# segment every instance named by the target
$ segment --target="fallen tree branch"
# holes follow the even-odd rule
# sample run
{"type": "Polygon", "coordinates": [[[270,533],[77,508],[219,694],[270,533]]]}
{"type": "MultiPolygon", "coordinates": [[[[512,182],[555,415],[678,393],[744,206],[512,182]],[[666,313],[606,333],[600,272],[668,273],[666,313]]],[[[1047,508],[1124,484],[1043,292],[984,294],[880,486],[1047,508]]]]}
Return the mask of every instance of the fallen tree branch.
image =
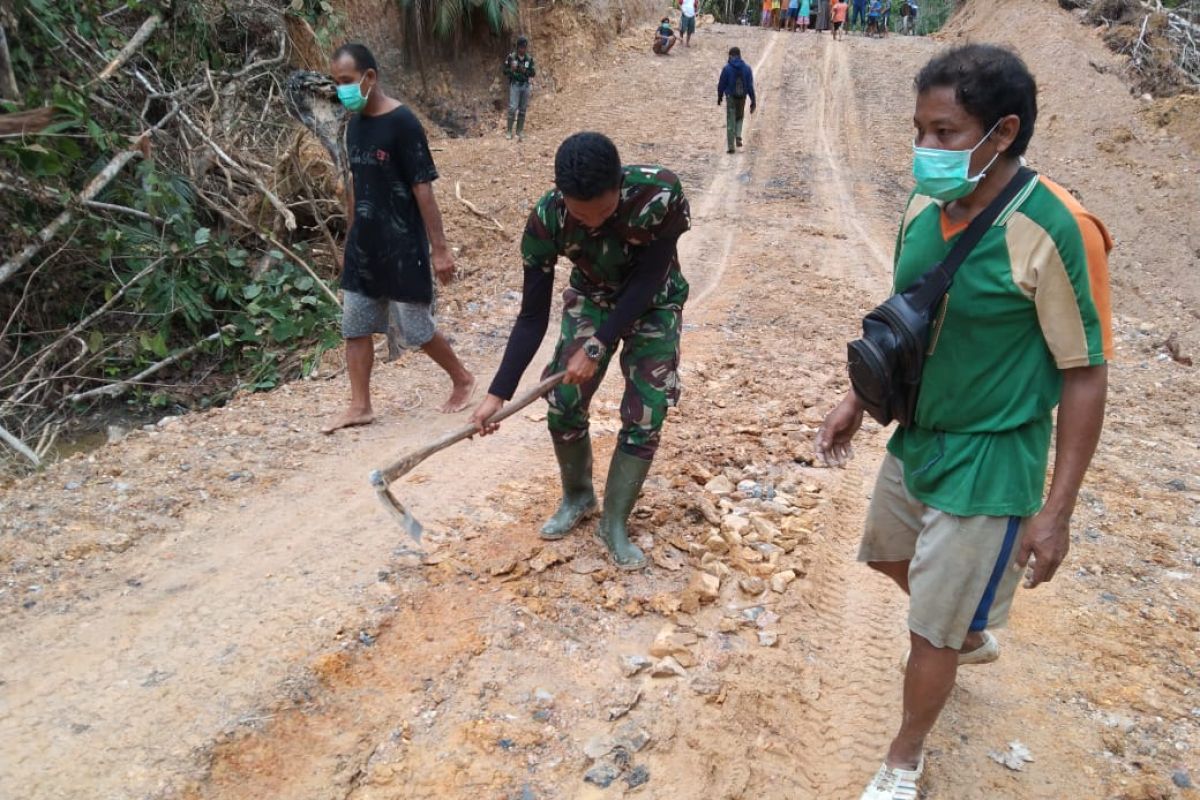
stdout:
{"type": "Polygon", "coordinates": [[[259,177],[236,161],[226,153],[186,113],[181,112],[181,119],[210,147],[220,160],[245,177],[251,180],[264,196],[276,209],[283,217],[288,231],[294,231],[297,227],[297,223],[294,215],[287,206],[275,193],[271,191],[259,177]]]}
{"type": "MultiPolygon", "coordinates": [[[[36,235],[35,240],[12,258],[0,265],[0,284],[2,284],[25,265],[47,244],[55,237],[61,228],[71,221],[73,213],[69,208],[61,213],[36,235]]],[[[111,160],[106,167],[92,179],[79,195],[79,202],[84,203],[98,195],[126,164],[142,154],[137,148],[123,151],[111,160]]]]}
{"type": "Polygon", "coordinates": [[[87,200],[82,203],[85,207],[98,210],[103,210],[132,216],[157,224],[165,224],[165,220],[143,211],[136,209],[124,206],[91,200],[87,200]]]}
{"type": "Polygon", "coordinates": [[[56,442],[62,426],[57,423],[52,423],[44,426],[38,444],[34,449],[39,458],[44,460],[47,455],[56,442]]]}
{"type": "Polygon", "coordinates": [[[321,215],[317,205],[317,199],[312,189],[304,175],[304,171],[295,150],[291,149],[290,156],[300,184],[310,204],[310,208],[321,229],[330,249],[331,256],[335,258],[338,251],[338,245],[328,225],[326,218],[321,215]]]}
{"type": "Polygon", "coordinates": [[[36,467],[41,467],[41,459],[26,444],[2,427],[0,427],[0,439],[12,449],[27,459],[36,467]]]}
{"type": "MultiPolygon", "coordinates": [[[[75,202],[82,204],[94,199],[130,161],[144,154],[144,149],[149,136],[161,128],[182,111],[182,106],[177,104],[153,125],[132,139],[131,148],[123,151],[113,158],[87,185],[78,195],[75,202]]],[[[14,274],[22,268],[72,219],[73,210],[69,208],[61,213],[37,234],[35,240],[14,256],[0,265],[0,284],[4,283],[14,274]]]]}
{"type": "Polygon", "coordinates": [[[47,106],[25,111],[4,114],[0,114],[0,137],[17,136],[23,136],[39,132],[51,124],[54,112],[53,107],[47,106]]]}
{"type": "Polygon", "coordinates": [[[464,198],[461,193],[461,182],[456,181],[455,186],[455,196],[467,209],[477,216],[492,223],[501,232],[507,233],[505,228],[494,218],[481,211],[472,203],[464,198]]]}
{"type": "Polygon", "coordinates": [[[149,38],[162,21],[160,13],[154,13],[144,21],[134,35],[118,54],[99,74],[91,83],[98,83],[103,82],[117,72],[128,60],[149,38]]]}
{"type": "Polygon", "coordinates": [[[269,234],[264,233],[241,215],[219,205],[203,191],[197,189],[197,196],[212,210],[228,221],[246,229],[258,237],[261,241],[278,249],[294,261],[311,276],[327,297],[331,300],[340,308],[341,304],[336,294],[305,260],[273,236],[269,234]]]}
{"type": "MultiPolygon", "coordinates": [[[[283,217],[288,231],[294,231],[298,225],[294,215],[275,193],[271,191],[259,177],[231,157],[185,112],[181,110],[179,115],[183,122],[209,146],[220,161],[251,181],[283,217]]],[[[155,87],[136,67],[133,71],[135,76],[149,92],[156,92],[155,87]]]]}
{"type": "Polygon", "coordinates": [[[231,332],[236,330],[236,326],[231,324],[224,326],[214,333],[190,346],[160,361],[155,363],[128,379],[119,381],[94,389],[70,395],[64,398],[64,402],[77,402],[102,397],[114,398],[122,394],[148,377],[190,355],[209,342],[219,339],[223,333],[231,332]]]}
{"type": "Polygon", "coordinates": [[[277,248],[295,262],[311,276],[327,296],[340,308],[341,304],[337,296],[320,277],[307,262],[292,250],[277,240],[274,236],[263,234],[259,231],[258,235],[277,248]]]}
{"type": "MultiPolygon", "coordinates": [[[[68,340],[77,335],[116,304],[134,284],[157,268],[168,256],[162,256],[149,264],[125,283],[100,307],[74,325],[57,339],[45,347],[37,356],[37,360],[27,373],[16,385],[19,386],[28,383],[39,371],[52,354],[68,340]]],[[[0,409],[0,417],[4,416],[15,402],[6,402],[0,409]]],[[[27,362],[27,358],[12,368],[4,377],[27,362]]]]}

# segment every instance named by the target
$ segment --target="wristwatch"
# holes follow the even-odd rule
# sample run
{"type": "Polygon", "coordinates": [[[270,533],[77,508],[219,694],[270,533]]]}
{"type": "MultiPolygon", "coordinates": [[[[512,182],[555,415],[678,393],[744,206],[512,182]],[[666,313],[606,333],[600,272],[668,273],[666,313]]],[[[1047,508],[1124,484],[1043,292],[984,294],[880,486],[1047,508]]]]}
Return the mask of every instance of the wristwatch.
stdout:
{"type": "Polygon", "coordinates": [[[582,349],[587,358],[593,361],[598,361],[603,358],[607,351],[607,348],[597,337],[593,336],[584,342],[582,349]]]}

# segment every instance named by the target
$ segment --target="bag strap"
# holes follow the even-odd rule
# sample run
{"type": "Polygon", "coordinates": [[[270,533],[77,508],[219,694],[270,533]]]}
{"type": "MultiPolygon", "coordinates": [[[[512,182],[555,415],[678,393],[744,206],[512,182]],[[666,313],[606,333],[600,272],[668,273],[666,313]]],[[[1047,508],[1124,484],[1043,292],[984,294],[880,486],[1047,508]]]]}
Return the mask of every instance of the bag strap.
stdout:
{"type": "Polygon", "coordinates": [[[1037,173],[1022,166],[997,197],[981,212],[971,222],[955,243],[946,257],[923,275],[910,300],[916,308],[930,307],[939,300],[949,289],[955,273],[1000,214],[1037,173]]]}

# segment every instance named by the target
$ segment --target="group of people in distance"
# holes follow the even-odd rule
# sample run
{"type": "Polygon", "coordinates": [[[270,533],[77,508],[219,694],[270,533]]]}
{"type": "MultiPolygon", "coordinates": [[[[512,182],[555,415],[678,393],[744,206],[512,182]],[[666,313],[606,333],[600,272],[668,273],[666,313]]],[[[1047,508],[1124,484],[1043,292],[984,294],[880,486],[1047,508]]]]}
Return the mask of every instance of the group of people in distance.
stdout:
{"type": "MultiPolygon", "coordinates": [[[[937,54],[916,76],[912,169],[915,187],[899,217],[892,291],[903,292],[952,259],[959,259],[952,292],[941,296],[913,418],[894,430],[868,507],[858,560],[894,581],[909,599],[901,724],[860,800],[915,800],[925,764],[925,742],[953,688],[959,666],[994,663],[1002,649],[993,631],[1004,624],[1023,573],[1028,589],[1051,580],[1069,550],[1072,513],[1102,429],[1112,339],[1107,258],[1113,242],[1103,224],[1060,186],[1022,166],[1038,117],[1037,84],[1019,55],[1004,48],[973,43],[937,54]],[[1052,436],[1056,442],[1051,482],[1046,490],[1052,436]]],[[[681,179],[664,165],[624,165],[614,143],[600,132],[578,132],[564,139],[554,156],[554,183],[534,204],[513,262],[522,272],[522,305],[487,393],[469,416],[481,436],[496,432],[495,416],[511,398],[549,329],[559,259],[570,261],[559,334],[544,374],[566,374],[548,396],[547,426],[560,478],[561,498],[536,535],[548,540],[564,539],[600,510],[593,534],[619,570],[651,568],[627,525],[659,445],[668,410],[681,400],[680,347],[688,289],[676,243],[693,225],[681,179]],[[609,368],[622,375],[621,426],[600,498],[594,488],[589,404],[609,368]]],[[[351,401],[326,430],[371,423],[372,335],[398,324],[409,345],[423,348],[447,373],[453,386],[443,412],[466,409],[476,383],[434,325],[433,278],[448,284],[455,270],[431,184],[439,177],[423,130],[414,113],[382,90],[378,65],[366,46],[348,43],[333,53],[332,72],[341,101],[351,114],[346,140],[352,180],[347,188],[348,229],[341,285],[351,401]]],[[[833,469],[845,465],[869,403],[852,390],[826,400],[832,408],[815,437],[815,458],[833,469]]],[[[727,136],[731,151],[740,143],[740,108],[756,106],[752,75],[735,47],[722,74],[717,102],[728,101],[727,136]]],[[[534,73],[525,42],[505,63],[512,87],[509,126],[520,137],[525,106],[519,86],[534,73]]],[[[792,360],[812,357],[795,348],[772,357],[792,360]]]]}
{"type": "MultiPolygon", "coordinates": [[[[833,30],[836,38],[839,32],[854,31],[873,37],[883,37],[891,28],[893,0],[774,0],[763,0],[760,24],[764,28],[790,31],[833,30]]],[[[898,32],[914,36],[919,6],[916,0],[897,0],[896,12],[900,20],[898,32]]]]}

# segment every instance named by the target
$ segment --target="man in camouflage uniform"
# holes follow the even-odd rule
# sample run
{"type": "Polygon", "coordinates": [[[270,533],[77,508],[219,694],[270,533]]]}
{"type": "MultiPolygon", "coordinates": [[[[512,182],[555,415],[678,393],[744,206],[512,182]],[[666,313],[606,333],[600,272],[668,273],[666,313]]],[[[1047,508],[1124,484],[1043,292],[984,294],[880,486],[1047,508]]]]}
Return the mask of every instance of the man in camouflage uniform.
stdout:
{"type": "Polygon", "coordinates": [[[528,39],[521,35],[517,40],[515,50],[507,56],[504,65],[504,74],[509,82],[509,99],[506,138],[511,139],[513,135],[514,119],[516,123],[516,135],[519,142],[523,139],[523,133],[531,89],[529,80],[536,75],[534,61],[528,51],[528,39]]]}
{"type": "Polygon", "coordinates": [[[561,539],[598,506],[592,484],[592,452],[589,434],[589,406],[620,341],[620,367],[626,383],[621,406],[622,426],[608,476],[598,534],[620,569],[636,569],[645,565],[645,556],[628,538],[627,521],[655,454],[668,408],[679,398],[678,365],[683,306],[689,289],[680,269],[676,241],[690,226],[689,208],[677,176],[662,167],[622,166],[615,145],[600,133],[579,133],[568,138],[559,148],[554,165],[557,189],[542,197],[530,215],[523,238],[524,286],[522,307],[488,395],[471,417],[485,435],[498,427],[486,423],[512,395],[548,328],[556,260],[562,254],[573,264],[564,304],[560,338],[546,375],[565,370],[565,382],[549,395],[548,424],[560,469],[564,497],[558,510],[541,529],[542,539],[561,539]]]}

